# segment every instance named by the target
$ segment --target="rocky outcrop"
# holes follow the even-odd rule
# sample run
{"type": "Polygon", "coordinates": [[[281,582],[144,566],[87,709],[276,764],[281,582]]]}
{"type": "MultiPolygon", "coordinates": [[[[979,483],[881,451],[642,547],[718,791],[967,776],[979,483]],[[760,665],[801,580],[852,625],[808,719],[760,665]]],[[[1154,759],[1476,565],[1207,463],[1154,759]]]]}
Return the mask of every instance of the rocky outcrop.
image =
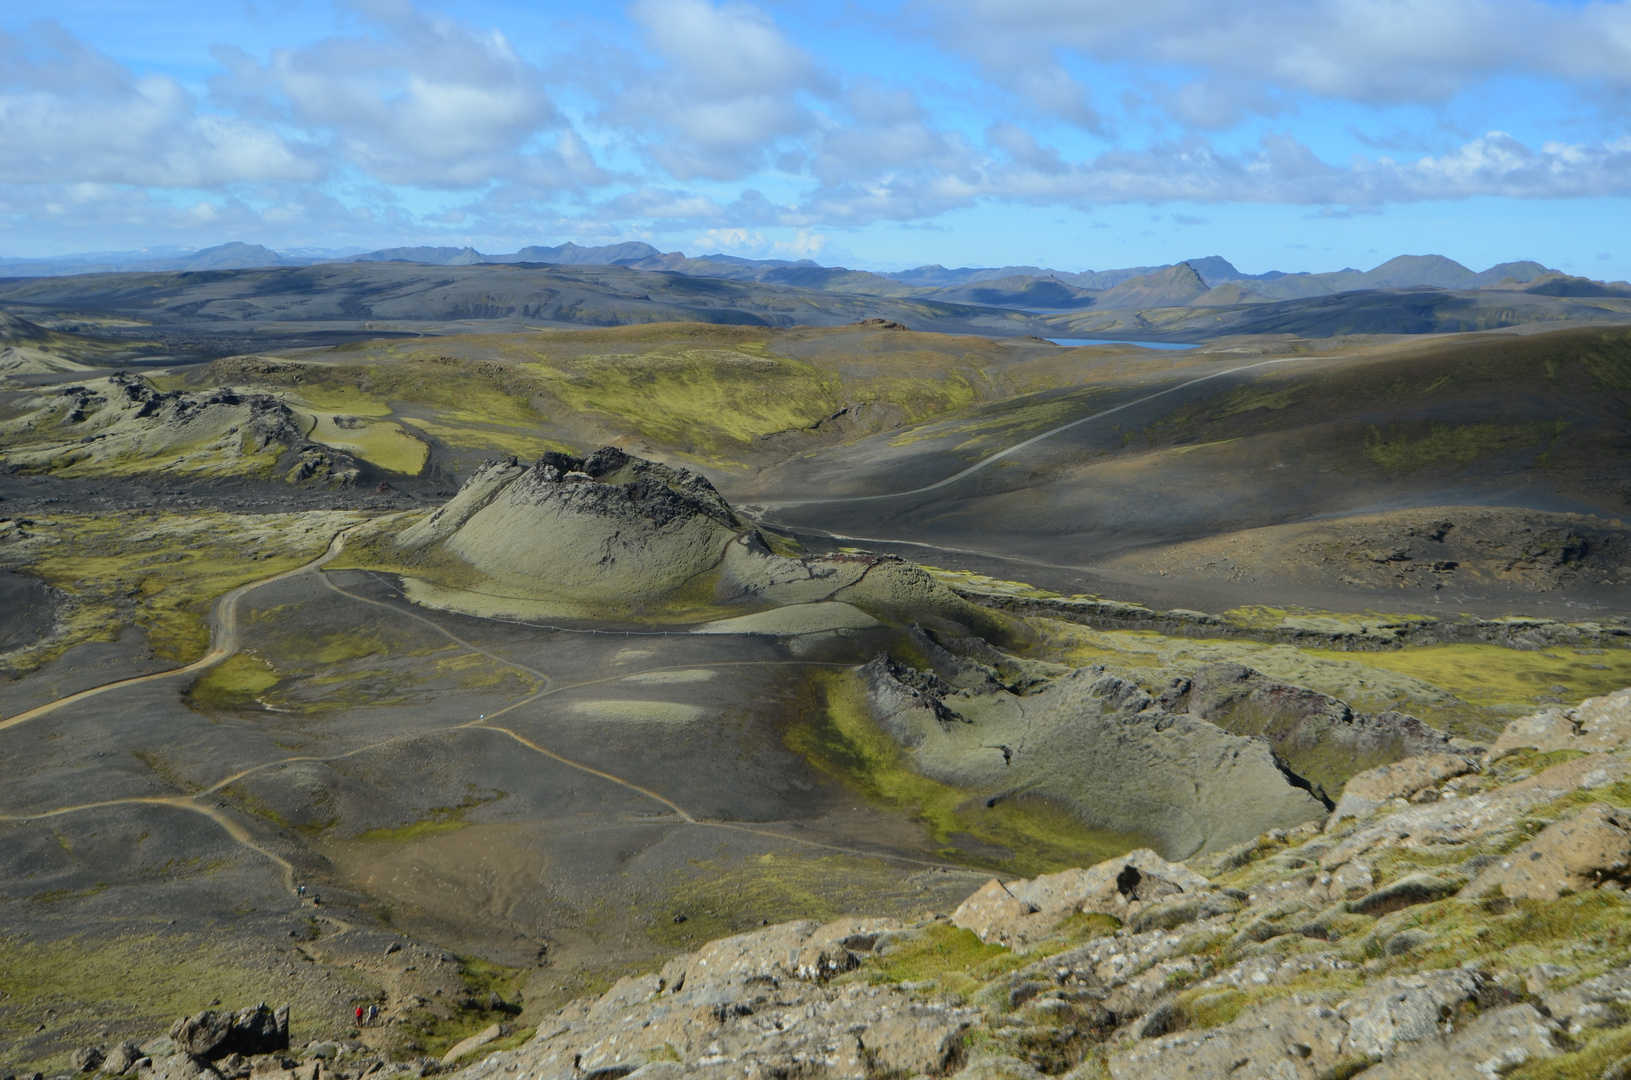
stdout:
{"type": "Polygon", "coordinates": [[[1063,804],[1083,823],[1128,837],[1129,846],[1147,846],[1172,859],[1220,849],[1273,828],[1289,828],[1326,815],[1326,808],[1280,766],[1266,741],[1232,734],[1191,714],[1173,711],[1133,683],[1098,666],[1075,670],[1023,695],[995,686],[946,692],[922,678],[903,677],[898,664],[882,656],[863,669],[874,715],[908,754],[915,768],[928,776],[981,793],[990,805],[1018,793],[1063,804]]]}
{"type": "Polygon", "coordinates": [[[1478,759],[1472,756],[1444,753],[1430,753],[1371,769],[1349,779],[1333,812],[1331,821],[1364,816],[1390,800],[1397,799],[1409,800],[1428,792],[1432,792],[1432,802],[1437,800],[1439,786],[1446,781],[1477,772],[1479,768],[1478,759]]]}
{"type": "Polygon", "coordinates": [[[207,476],[264,476],[304,485],[351,486],[360,473],[356,461],[343,452],[307,439],[303,420],[275,396],[223,387],[205,391],[159,391],[141,377],[117,374],[107,378],[45,392],[21,404],[22,415],[0,423],[0,431],[9,447],[3,465],[12,471],[72,476],[129,472],[132,461],[150,460],[155,471],[207,476]]]}
{"type": "Polygon", "coordinates": [[[970,930],[984,942],[1001,944],[1022,953],[1029,950],[1068,917],[1076,912],[1110,914],[1130,922],[1143,910],[1159,900],[1181,897],[1191,898],[1210,888],[1210,882],[1180,863],[1170,863],[1146,848],[1086,869],[1072,869],[1030,880],[1004,882],[993,879],[962,903],[951,916],[953,925],[970,930]]]}
{"type": "Polygon", "coordinates": [[[1631,881],[1631,811],[1607,806],[1589,806],[1571,818],[1548,825],[1534,839],[1507,854],[1466,887],[1467,895],[1477,897],[1496,895],[1512,898],[1555,899],[1562,895],[1599,888],[1624,889],[1631,881]]]}
{"type": "Polygon", "coordinates": [[[1449,737],[1413,716],[1393,711],[1370,714],[1356,712],[1345,702],[1303,687],[1277,682],[1239,663],[1216,663],[1201,668],[1188,678],[1178,680],[1161,696],[1168,708],[1202,717],[1235,734],[1258,736],[1268,742],[1279,759],[1328,806],[1333,806],[1349,776],[1382,764],[1417,755],[1449,750],[1449,737]]]}
{"type": "Polygon", "coordinates": [[[485,463],[447,506],[401,536],[400,545],[413,550],[436,546],[466,563],[483,578],[476,592],[623,606],[667,599],[721,564],[727,544],[746,527],[704,477],[604,447],[583,459],[550,452],[528,469],[513,462],[485,463]]]}
{"type": "Polygon", "coordinates": [[[900,988],[830,984],[830,979],[857,966],[857,953],[871,953],[880,938],[900,927],[884,921],[850,919],[825,926],[812,922],[790,923],[715,942],[668,963],[659,974],[624,978],[599,998],[579,1000],[539,1026],[533,1040],[522,1049],[495,1055],[459,1075],[471,1078],[523,1072],[539,1080],[583,1080],[587,1078],[710,1076],[825,1077],[859,1080],[878,1075],[941,1075],[961,1064],[964,1030],[978,1019],[978,1010],[918,1001],[900,988]]]}
{"type": "Polygon", "coordinates": [[[1574,708],[1546,710],[1510,723],[1491,748],[1490,758],[1497,759],[1519,749],[1530,748],[1546,751],[1571,750],[1589,753],[1605,753],[1620,749],[1631,743],[1631,688],[1586,701],[1574,708]]]}

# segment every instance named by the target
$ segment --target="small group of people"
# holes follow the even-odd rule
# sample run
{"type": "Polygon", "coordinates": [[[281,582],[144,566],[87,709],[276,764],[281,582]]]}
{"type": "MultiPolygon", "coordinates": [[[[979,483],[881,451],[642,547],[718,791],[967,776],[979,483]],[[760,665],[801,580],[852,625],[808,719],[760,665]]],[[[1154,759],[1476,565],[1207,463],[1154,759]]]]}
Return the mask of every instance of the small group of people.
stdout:
{"type": "Polygon", "coordinates": [[[378,1005],[371,1003],[365,1007],[360,1005],[356,1007],[355,1012],[356,1025],[359,1027],[376,1025],[379,1015],[378,1005]]]}
{"type": "MultiPolygon", "coordinates": [[[[304,899],[307,895],[307,886],[303,883],[299,883],[296,888],[296,892],[297,898],[304,899]]],[[[312,893],[311,899],[314,906],[321,906],[321,901],[320,894],[312,893]]]]}

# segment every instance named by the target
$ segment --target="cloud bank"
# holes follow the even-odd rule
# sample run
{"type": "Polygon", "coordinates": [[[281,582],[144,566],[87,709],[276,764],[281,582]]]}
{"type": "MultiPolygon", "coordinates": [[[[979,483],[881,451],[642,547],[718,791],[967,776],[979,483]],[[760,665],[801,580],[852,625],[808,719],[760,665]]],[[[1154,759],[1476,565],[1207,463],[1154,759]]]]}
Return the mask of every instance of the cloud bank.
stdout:
{"type": "Polygon", "coordinates": [[[926,221],[983,203],[1084,209],[1117,204],[1283,204],[1343,215],[1395,204],[1491,197],[1548,200],[1631,196],[1631,2],[1559,5],[1529,0],[1272,0],[1233,6],[1201,0],[910,0],[854,10],[841,24],[794,20],[795,11],[732,0],[638,0],[609,16],[585,5],[546,49],[410,0],[359,0],[342,9],[349,30],[266,50],[242,41],[215,45],[208,77],[192,85],[165,71],[139,71],[53,21],[0,30],[0,230],[54,219],[86,230],[117,224],[174,230],[274,228],[289,236],[423,234],[445,229],[609,235],[682,228],[724,241],[770,227],[810,230],[926,221]],[[1502,123],[1500,101],[1524,99],[1518,125],[1502,123]],[[861,33],[870,48],[846,48],[861,33]]]}

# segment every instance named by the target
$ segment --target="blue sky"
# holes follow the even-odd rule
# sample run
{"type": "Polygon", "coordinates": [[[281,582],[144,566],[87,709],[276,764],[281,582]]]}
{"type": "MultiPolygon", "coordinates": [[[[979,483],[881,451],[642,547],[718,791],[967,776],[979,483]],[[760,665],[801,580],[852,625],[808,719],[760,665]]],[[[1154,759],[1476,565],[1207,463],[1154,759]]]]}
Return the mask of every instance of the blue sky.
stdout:
{"type": "Polygon", "coordinates": [[[0,11],[0,255],[29,255],[245,240],[278,248],[466,244],[494,253],[533,243],[645,240],[665,249],[795,258],[863,267],[1034,264],[1079,271],[1223,254],[1248,272],[1368,267],[1400,253],[1443,253],[1475,268],[1524,257],[1597,278],[1631,278],[1631,3],[1521,0],[888,0],[830,3],[634,0],[633,4],[282,0],[200,3],[147,0],[9,0],[0,11]]]}

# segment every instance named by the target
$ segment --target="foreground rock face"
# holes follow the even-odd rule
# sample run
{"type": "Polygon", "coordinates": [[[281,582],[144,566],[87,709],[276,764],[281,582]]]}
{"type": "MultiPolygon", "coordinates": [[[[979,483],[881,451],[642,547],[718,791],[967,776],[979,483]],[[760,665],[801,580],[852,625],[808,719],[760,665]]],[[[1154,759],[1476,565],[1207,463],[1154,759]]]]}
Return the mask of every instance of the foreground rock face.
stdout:
{"type": "Polygon", "coordinates": [[[1545,751],[1572,750],[1590,753],[1605,753],[1622,748],[1631,742],[1631,688],[1584,702],[1575,708],[1547,710],[1510,723],[1491,749],[1492,757],[1499,757],[1522,748],[1533,748],[1545,751]]]}
{"type": "Polygon", "coordinates": [[[1029,880],[992,880],[951,916],[908,926],[882,922],[792,923],[713,943],[654,974],[625,979],[604,996],[578,1001],[544,1024],[526,1047],[489,1056],[460,1074],[460,1080],[719,1077],[961,1076],[966,1080],[1241,1078],[1290,1080],[1496,1077],[1552,1058],[1558,1075],[1601,1075],[1631,1031],[1631,944],[1606,932],[1631,917],[1623,887],[1631,811],[1621,807],[1631,763],[1611,752],[1504,773],[1490,757],[1425,760],[1362,772],[1351,785],[1375,804],[1351,817],[1274,831],[1185,866],[1146,851],[1029,880]],[[1473,895],[1504,863],[1532,865],[1541,889],[1489,899],[1473,895]]]}
{"type": "Polygon", "coordinates": [[[900,927],[887,921],[850,919],[825,926],[812,922],[790,923],[716,942],[670,962],[659,974],[625,978],[599,999],[579,1001],[539,1027],[534,1040],[521,1050],[494,1056],[461,1076],[523,1071],[541,1080],[694,1074],[705,1076],[828,1076],[859,1080],[882,1072],[902,1075],[941,1074],[961,1063],[964,1030],[978,1018],[977,1010],[916,1001],[903,991],[854,983],[836,988],[827,981],[858,966],[858,953],[871,953],[879,939],[900,927]]]}
{"type": "Polygon", "coordinates": [[[1020,952],[1026,952],[1067,917],[1077,912],[1108,914],[1127,919],[1157,900],[1181,896],[1194,897],[1211,890],[1209,881],[1180,863],[1170,863],[1146,848],[1086,869],[1073,869],[1007,885],[995,878],[966,900],[952,915],[952,925],[974,932],[983,942],[1001,944],[1020,952]]]}

